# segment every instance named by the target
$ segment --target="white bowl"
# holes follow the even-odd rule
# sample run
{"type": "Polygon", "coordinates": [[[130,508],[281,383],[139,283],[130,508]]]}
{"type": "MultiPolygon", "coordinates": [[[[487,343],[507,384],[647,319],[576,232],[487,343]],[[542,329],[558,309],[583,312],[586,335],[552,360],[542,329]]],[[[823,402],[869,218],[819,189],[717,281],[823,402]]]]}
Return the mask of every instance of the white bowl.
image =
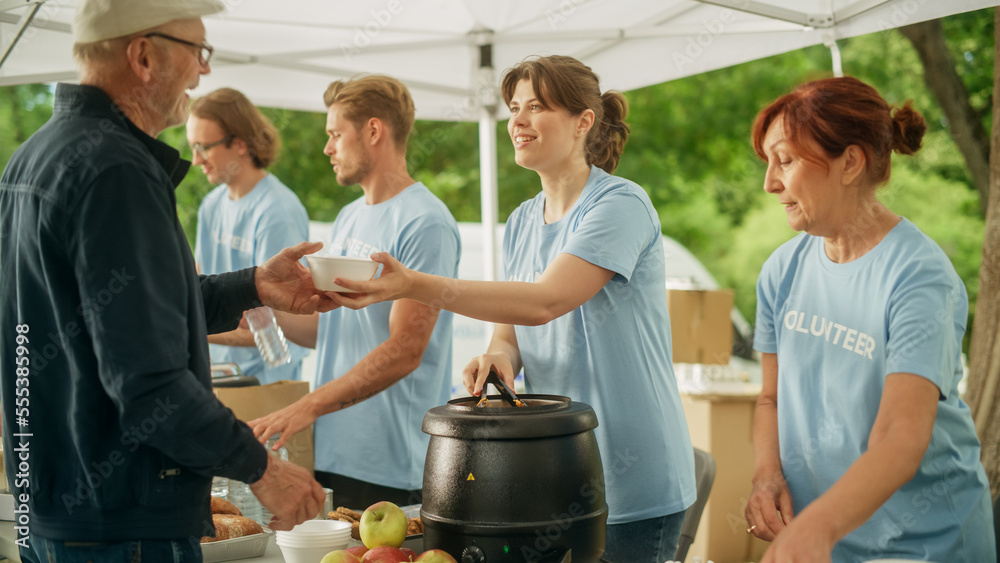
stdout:
{"type": "Polygon", "coordinates": [[[277,533],[283,537],[290,537],[306,535],[323,534],[334,534],[338,535],[345,534],[349,535],[352,527],[350,523],[336,520],[323,520],[311,519],[297,525],[290,531],[278,531],[277,533]]]}
{"type": "Polygon", "coordinates": [[[323,534],[296,535],[290,536],[288,534],[277,536],[277,539],[286,543],[299,545],[300,544],[312,542],[329,541],[338,541],[344,538],[350,538],[351,534],[349,530],[346,534],[337,533],[323,534]]]}
{"type": "Polygon", "coordinates": [[[338,532],[324,533],[309,533],[297,534],[281,533],[276,537],[281,541],[298,543],[305,542],[315,541],[338,540],[345,537],[349,538],[351,535],[350,529],[343,533],[338,532]]]}
{"type": "Polygon", "coordinates": [[[323,291],[331,291],[349,293],[355,292],[333,283],[335,279],[339,277],[343,279],[363,281],[374,279],[379,264],[367,258],[339,256],[327,256],[305,255],[308,263],[315,287],[323,291]]]}
{"type": "Polygon", "coordinates": [[[299,547],[283,545],[280,541],[276,543],[279,547],[285,563],[317,563],[327,554],[332,551],[346,549],[349,539],[335,545],[318,545],[310,547],[299,547]]]}
{"type": "MultiPolygon", "coordinates": [[[[327,538],[299,539],[279,538],[275,541],[279,545],[287,547],[297,547],[306,548],[345,545],[349,543],[351,539],[351,535],[349,534],[345,537],[327,538]]],[[[331,550],[336,549],[336,547],[329,549],[331,550]]]]}

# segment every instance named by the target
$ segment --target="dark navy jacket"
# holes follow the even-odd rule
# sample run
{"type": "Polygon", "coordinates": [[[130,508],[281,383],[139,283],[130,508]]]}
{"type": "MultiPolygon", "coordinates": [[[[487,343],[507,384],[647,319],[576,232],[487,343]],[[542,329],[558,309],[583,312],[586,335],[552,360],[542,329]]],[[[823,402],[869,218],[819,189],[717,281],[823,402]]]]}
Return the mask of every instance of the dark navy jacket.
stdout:
{"type": "Polygon", "coordinates": [[[211,529],[208,500],[212,474],[253,482],[266,468],[266,452],[244,425],[212,395],[206,334],[235,328],[244,309],[259,305],[251,269],[218,276],[198,277],[185,234],[177,218],[174,190],[190,166],[174,149],[142,132],[122,114],[104,92],[95,87],[60,84],[56,90],[54,116],[16,151],[0,178],[0,365],[5,463],[14,496],[27,494],[27,527],[31,533],[52,539],[96,541],[199,537],[211,529]]]}

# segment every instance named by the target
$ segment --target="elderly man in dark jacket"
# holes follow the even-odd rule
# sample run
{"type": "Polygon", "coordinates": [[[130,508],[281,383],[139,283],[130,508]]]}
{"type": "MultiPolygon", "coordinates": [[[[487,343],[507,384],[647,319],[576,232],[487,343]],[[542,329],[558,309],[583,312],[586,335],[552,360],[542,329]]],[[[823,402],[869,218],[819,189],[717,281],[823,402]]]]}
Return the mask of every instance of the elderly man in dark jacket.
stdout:
{"type": "Polygon", "coordinates": [[[0,179],[0,368],[6,470],[17,505],[17,537],[23,561],[202,561],[197,538],[213,534],[208,499],[213,474],[245,481],[274,516],[272,527],[286,530],[319,512],[324,494],[308,471],[272,456],[211,392],[206,333],[234,329],[245,309],[263,305],[297,313],[325,312],[335,305],[316,289],[298,259],[322,245],[307,243],[285,250],[260,267],[216,276],[199,277],[177,216],[174,189],[190,166],[177,151],[154,138],[164,129],[185,122],[189,90],[208,72],[211,53],[200,17],[223,10],[220,0],[82,0],[76,14],[74,55],[81,69],[80,85],[57,85],[53,118],[15,152],[0,179]]]}

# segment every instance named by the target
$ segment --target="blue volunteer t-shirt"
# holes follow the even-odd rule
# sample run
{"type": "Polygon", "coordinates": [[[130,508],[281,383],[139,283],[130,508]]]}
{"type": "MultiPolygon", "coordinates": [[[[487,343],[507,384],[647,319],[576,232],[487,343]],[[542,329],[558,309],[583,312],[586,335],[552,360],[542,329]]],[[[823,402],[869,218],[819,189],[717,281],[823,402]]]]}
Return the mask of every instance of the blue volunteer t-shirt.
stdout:
{"type": "Polygon", "coordinates": [[[692,447],[673,371],[665,286],[665,267],[659,219],[645,191],[634,183],[593,167],[581,194],[567,214],[556,223],[543,223],[544,193],[522,204],[509,218],[504,237],[505,279],[533,283],[559,254],[571,254],[616,274],[596,295],[580,307],[544,325],[535,327],[515,326],[527,387],[529,393],[558,394],[592,406],[600,423],[595,431],[601,453],[609,512],[608,524],[631,522],[680,512],[694,502],[696,496],[692,447]]]}
{"type": "MultiPolygon", "coordinates": [[[[390,487],[412,490],[422,488],[423,465],[430,437],[421,431],[423,417],[429,409],[446,403],[450,399],[453,314],[442,310],[418,368],[384,391],[348,408],[322,416],[314,423],[315,469],[390,487]]],[[[415,183],[387,202],[369,205],[361,198],[344,207],[334,222],[329,247],[333,255],[368,257],[372,252],[386,251],[409,269],[452,278],[456,277],[461,248],[457,224],[444,204],[421,183],[415,183]]],[[[320,315],[317,341],[318,357],[317,386],[341,377],[389,337],[391,301],[372,305],[357,311],[341,308],[320,315]]]]}
{"type": "Polygon", "coordinates": [[[915,477],[898,490],[868,521],[835,545],[833,561],[866,561],[888,557],[947,562],[995,561],[989,489],[980,459],[980,447],[967,405],[961,400],[957,387],[962,375],[961,351],[968,310],[966,290],[942,249],[905,218],[876,247],[857,260],[839,265],[826,256],[823,238],[802,234],[780,247],[764,265],[758,281],[755,349],[778,354],[778,413],[781,460],[796,514],[832,486],[867,448],[869,435],[876,417],[886,376],[899,371],[927,378],[941,390],[931,441],[915,477]]]}
{"type": "MultiPolygon", "coordinates": [[[[248,194],[236,201],[230,200],[227,184],[219,185],[205,197],[199,209],[195,256],[203,274],[215,274],[237,270],[261,264],[285,248],[306,241],[308,237],[308,217],[305,209],[295,194],[272,174],[267,174],[248,194]]],[[[309,350],[289,342],[291,363],[275,368],[266,367],[256,347],[234,347],[210,344],[210,355],[213,363],[236,362],[243,374],[257,377],[263,385],[280,380],[301,380],[301,361],[309,350]]]]}

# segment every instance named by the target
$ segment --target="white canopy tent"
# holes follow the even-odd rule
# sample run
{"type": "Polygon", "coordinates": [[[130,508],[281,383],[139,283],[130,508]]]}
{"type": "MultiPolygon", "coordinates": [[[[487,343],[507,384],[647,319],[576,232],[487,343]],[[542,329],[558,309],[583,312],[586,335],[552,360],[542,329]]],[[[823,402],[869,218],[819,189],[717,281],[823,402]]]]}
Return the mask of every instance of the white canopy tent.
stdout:
{"type": "MultiPolygon", "coordinates": [[[[506,112],[498,97],[498,73],[530,55],[567,54],[582,60],[597,72],[605,89],[629,90],[817,44],[831,46],[835,70],[840,66],[836,40],[996,5],[992,0],[374,0],[358,1],[304,0],[225,0],[226,12],[205,19],[209,42],[216,48],[211,74],[203,78],[196,95],[227,85],[245,92],[257,105],[324,112],[321,95],[330,81],[364,72],[389,74],[406,82],[414,97],[419,119],[479,121],[485,279],[495,278],[496,168],[495,120],[506,112]]],[[[75,80],[76,74],[71,57],[71,24],[77,0],[0,0],[0,85],[75,80]]]]}

